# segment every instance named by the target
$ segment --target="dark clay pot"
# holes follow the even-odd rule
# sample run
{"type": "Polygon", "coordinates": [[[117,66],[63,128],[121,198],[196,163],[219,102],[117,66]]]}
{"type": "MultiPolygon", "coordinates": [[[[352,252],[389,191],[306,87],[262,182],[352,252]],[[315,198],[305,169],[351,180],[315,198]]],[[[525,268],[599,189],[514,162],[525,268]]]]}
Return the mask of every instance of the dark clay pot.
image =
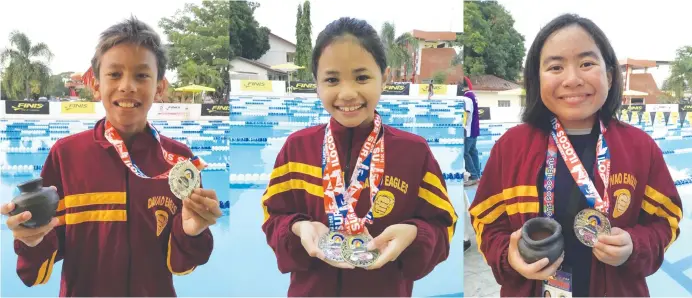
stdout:
{"type": "Polygon", "coordinates": [[[564,246],[564,241],[560,224],[556,221],[550,218],[544,217],[538,217],[531,219],[524,223],[522,228],[521,237],[518,243],[518,249],[520,254],[526,263],[530,264],[545,258],[549,258],[549,264],[553,263],[560,257],[563,252],[564,246]]]}
{"type": "Polygon", "coordinates": [[[12,201],[16,206],[10,214],[13,215],[19,214],[25,211],[31,211],[32,218],[21,225],[27,228],[37,228],[48,224],[52,219],[55,216],[59,201],[59,194],[51,187],[42,187],[43,181],[41,177],[33,180],[27,181],[17,186],[21,192],[19,196],[15,197],[12,201]]]}

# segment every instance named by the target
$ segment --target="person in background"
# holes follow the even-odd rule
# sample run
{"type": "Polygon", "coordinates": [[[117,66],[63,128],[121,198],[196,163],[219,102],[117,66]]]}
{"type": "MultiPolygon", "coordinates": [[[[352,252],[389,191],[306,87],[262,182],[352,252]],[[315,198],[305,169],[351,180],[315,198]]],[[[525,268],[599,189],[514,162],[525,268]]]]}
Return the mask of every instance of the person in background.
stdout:
{"type": "Polygon", "coordinates": [[[428,86],[428,100],[431,99],[434,94],[434,86],[433,81],[430,81],[429,85],[428,86]]]}
{"type": "Polygon", "coordinates": [[[464,77],[464,93],[463,97],[465,106],[464,127],[464,155],[465,169],[470,175],[469,179],[464,182],[464,186],[472,186],[478,183],[478,182],[481,177],[481,172],[477,146],[476,148],[477,138],[480,133],[479,120],[478,105],[475,93],[472,90],[472,85],[468,77],[464,77]]]}

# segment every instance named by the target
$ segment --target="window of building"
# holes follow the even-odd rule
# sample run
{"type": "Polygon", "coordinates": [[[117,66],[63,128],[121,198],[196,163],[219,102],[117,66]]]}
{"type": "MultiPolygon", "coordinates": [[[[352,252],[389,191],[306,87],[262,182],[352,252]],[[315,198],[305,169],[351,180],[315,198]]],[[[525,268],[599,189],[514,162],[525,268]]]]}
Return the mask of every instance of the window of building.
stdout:
{"type": "Polygon", "coordinates": [[[508,100],[498,100],[498,107],[510,107],[510,101],[508,100]]]}
{"type": "Polygon", "coordinates": [[[286,55],[286,59],[288,63],[292,63],[294,62],[295,54],[296,53],[288,52],[286,55]]]}

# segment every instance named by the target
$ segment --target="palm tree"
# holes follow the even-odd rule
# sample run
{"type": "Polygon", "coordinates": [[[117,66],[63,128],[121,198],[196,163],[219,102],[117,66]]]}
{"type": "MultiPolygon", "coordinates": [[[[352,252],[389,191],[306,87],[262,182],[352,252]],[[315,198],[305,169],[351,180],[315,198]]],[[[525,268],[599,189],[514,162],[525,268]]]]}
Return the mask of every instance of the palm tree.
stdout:
{"type": "Polygon", "coordinates": [[[380,37],[386,52],[387,63],[391,70],[391,74],[389,78],[387,78],[387,82],[391,82],[394,77],[401,77],[402,68],[404,72],[404,76],[408,77],[408,71],[413,69],[414,60],[412,55],[418,48],[418,40],[409,33],[405,33],[396,38],[396,29],[394,24],[387,22],[385,22],[381,28],[380,37]]]}
{"type": "Polygon", "coordinates": [[[4,64],[9,60],[9,64],[5,71],[5,78],[2,83],[4,89],[9,98],[18,98],[20,94],[24,93],[24,98],[29,98],[32,93],[40,93],[48,83],[50,75],[50,70],[47,64],[52,60],[53,55],[46,44],[41,42],[33,45],[28,37],[23,33],[14,30],[10,35],[10,45],[15,47],[4,49],[0,55],[0,64],[4,64]],[[37,59],[45,57],[46,62],[37,59]]]}

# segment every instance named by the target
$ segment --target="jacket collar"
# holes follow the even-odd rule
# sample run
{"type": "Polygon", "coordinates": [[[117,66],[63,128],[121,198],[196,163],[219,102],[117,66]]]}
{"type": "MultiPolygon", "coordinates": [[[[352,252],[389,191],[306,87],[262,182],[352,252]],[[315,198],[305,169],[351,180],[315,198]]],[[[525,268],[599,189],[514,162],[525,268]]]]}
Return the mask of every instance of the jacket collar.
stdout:
{"type": "MultiPolygon", "coordinates": [[[[340,150],[345,150],[348,143],[352,143],[352,146],[358,146],[362,145],[372,131],[374,123],[368,124],[370,125],[353,127],[353,128],[346,127],[339,123],[335,118],[331,117],[330,120],[330,129],[335,139],[340,150]],[[352,140],[349,142],[349,138],[352,140]]],[[[384,129],[383,127],[380,129],[384,129]]]]}
{"type": "MultiPolygon", "coordinates": [[[[133,152],[150,150],[159,146],[158,142],[154,139],[148,126],[143,132],[136,134],[133,138],[131,148],[128,148],[128,151],[133,152]]],[[[113,146],[105,137],[105,124],[106,118],[104,117],[95,124],[93,131],[93,138],[94,142],[98,144],[105,149],[113,146]]]]}

